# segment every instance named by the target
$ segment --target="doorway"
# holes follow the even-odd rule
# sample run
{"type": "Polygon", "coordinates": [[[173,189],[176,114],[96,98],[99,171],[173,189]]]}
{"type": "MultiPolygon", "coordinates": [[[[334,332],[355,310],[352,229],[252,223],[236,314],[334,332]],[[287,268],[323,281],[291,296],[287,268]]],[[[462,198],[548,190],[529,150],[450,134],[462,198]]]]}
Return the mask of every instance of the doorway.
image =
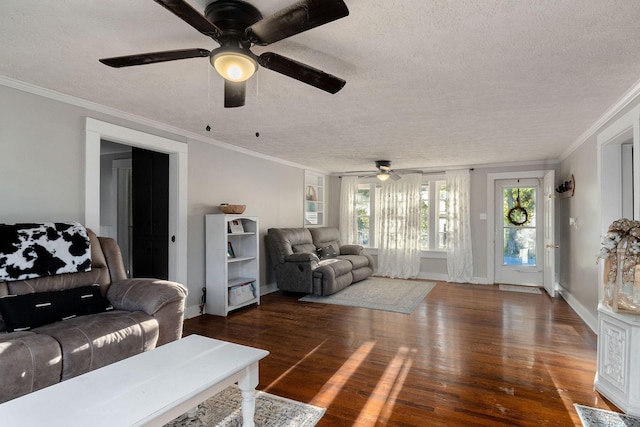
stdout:
{"type": "MultiPolygon", "coordinates": [[[[554,188],[554,170],[534,170],[532,171],[491,173],[487,174],[487,283],[505,283],[520,285],[542,287],[553,289],[557,289],[557,281],[555,267],[556,250],[548,254],[545,248],[555,246],[555,210],[553,206],[554,188]],[[514,266],[505,265],[504,252],[505,232],[509,238],[504,226],[504,188],[516,188],[511,197],[512,204],[507,211],[514,207],[517,200],[517,188],[532,187],[536,188],[535,207],[536,232],[534,242],[528,241],[527,244],[535,243],[535,262],[529,252],[531,245],[527,247],[527,251],[517,252],[520,265],[514,266]],[[513,270],[511,276],[496,276],[503,266],[513,270]],[[549,231],[549,242],[545,242],[545,230],[549,231]]],[[[521,206],[524,197],[521,190],[521,206]]],[[[550,295],[555,296],[556,292],[550,292],[550,295]]],[[[514,261],[512,258],[505,261],[514,261]]]]}
{"type": "Polygon", "coordinates": [[[540,201],[540,181],[536,179],[495,180],[495,223],[494,270],[496,283],[518,285],[543,286],[544,261],[543,252],[543,224],[539,219],[543,210],[540,201]]]}
{"type": "Polygon", "coordinates": [[[168,279],[168,256],[169,238],[168,231],[169,209],[169,158],[167,154],[107,141],[101,141],[101,226],[100,235],[115,238],[120,248],[128,277],[155,277],[161,279],[168,279]]]}
{"type": "Polygon", "coordinates": [[[187,160],[188,148],[187,144],[93,119],[86,118],[85,169],[85,225],[94,230],[101,230],[100,147],[102,139],[132,146],[144,148],[168,154],[169,158],[169,258],[168,272],[169,280],[187,284],[187,185],[188,179],[187,160]]]}

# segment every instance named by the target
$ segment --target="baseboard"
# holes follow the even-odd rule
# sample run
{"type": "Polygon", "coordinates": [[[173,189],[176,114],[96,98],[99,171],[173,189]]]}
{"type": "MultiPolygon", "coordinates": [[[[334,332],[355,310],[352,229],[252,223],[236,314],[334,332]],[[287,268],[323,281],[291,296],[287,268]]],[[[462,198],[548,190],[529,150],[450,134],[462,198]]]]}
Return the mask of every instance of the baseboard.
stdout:
{"type": "Polygon", "coordinates": [[[598,325],[597,316],[595,316],[585,307],[567,290],[560,285],[558,292],[567,303],[574,311],[589,327],[597,336],[598,333],[598,325]]]}
{"type": "MultiPolygon", "coordinates": [[[[185,308],[185,312],[184,316],[186,320],[194,317],[200,316],[201,314],[199,305],[192,305],[194,306],[189,306],[185,308]]],[[[266,286],[260,286],[260,291],[261,295],[264,295],[278,291],[276,283],[273,283],[266,286]]]]}
{"type": "Polygon", "coordinates": [[[442,281],[446,282],[448,279],[448,275],[444,274],[424,273],[419,273],[417,277],[418,279],[429,280],[442,281]]]}
{"type": "Polygon", "coordinates": [[[268,284],[265,286],[261,286],[260,291],[261,291],[261,295],[265,295],[271,293],[279,291],[275,282],[273,283],[268,284]]]}
{"type": "Polygon", "coordinates": [[[199,304],[194,306],[189,306],[185,308],[184,318],[187,319],[193,318],[194,317],[201,316],[199,304]]]}
{"type": "MultiPolygon", "coordinates": [[[[424,273],[420,273],[417,277],[418,279],[429,280],[433,280],[443,282],[448,282],[449,278],[447,274],[424,273]]],[[[473,277],[470,283],[475,284],[481,284],[490,285],[494,284],[485,277],[473,277]]]]}

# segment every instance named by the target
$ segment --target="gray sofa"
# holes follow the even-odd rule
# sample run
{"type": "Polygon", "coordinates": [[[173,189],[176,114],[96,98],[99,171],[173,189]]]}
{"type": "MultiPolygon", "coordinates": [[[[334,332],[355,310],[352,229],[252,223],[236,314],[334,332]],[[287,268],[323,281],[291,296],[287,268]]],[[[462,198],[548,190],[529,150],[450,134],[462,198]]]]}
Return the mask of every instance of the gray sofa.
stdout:
{"type": "Polygon", "coordinates": [[[119,247],[113,239],[99,237],[87,229],[90,244],[91,266],[89,271],[51,275],[23,280],[0,281],[0,295],[6,319],[0,318],[0,403],[12,399],[181,338],[186,289],[178,283],[148,278],[127,279],[119,247]],[[16,328],[7,313],[13,310],[19,318],[22,309],[17,307],[26,299],[49,297],[62,305],[74,293],[102,304],[90,314],[82,313],[48,324],[16,328]]]}
{"type": "Polygon", "coordinates": [[[332,227],[319,227],[317,228],[270,228],[267,233],[266,240],[275,274],[278,288],[283,291],[312,294],[323,296],[330,295],[343,289],[351,284],[365,279],[373,274],[376,268],[374,259],[369,254],[364,254],[362,246],[358,245],[341,245],[339,229],[332,227]]]}

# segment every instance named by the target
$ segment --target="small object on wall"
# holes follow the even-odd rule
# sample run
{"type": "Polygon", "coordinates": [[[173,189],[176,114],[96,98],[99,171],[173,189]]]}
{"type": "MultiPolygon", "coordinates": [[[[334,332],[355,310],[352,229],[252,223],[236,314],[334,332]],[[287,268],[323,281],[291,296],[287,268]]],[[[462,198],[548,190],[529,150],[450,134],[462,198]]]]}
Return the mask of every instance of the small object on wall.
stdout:
{"type": "Polygon", "coordinates": [[[568,179],[570,180],[565,181],[556,188],[556,192],[559,193],[559,197],[562,198],[568,198],[573,197],[574,193],[575,185],[575,180],[573,175],[568,179]]]}
{"type": "Polygon", "coordinates": [[[225,203],[221,204],[220,204],[219,208],[222,213],[227,214],[243,214],[246,208],[246,205],[235,205],[225,203]]]}

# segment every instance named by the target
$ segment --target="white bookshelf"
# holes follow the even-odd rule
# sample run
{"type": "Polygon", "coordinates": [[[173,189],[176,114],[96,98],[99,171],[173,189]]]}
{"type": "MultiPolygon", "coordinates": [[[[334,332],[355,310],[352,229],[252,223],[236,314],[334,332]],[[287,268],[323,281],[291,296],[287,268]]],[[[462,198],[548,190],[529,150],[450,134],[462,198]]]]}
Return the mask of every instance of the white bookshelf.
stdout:
{"type": "Polygon", "coordinates": [[[231,311],[248,305],[260,303],[259,260],[259,225],[257,217],[238,215],[211,214],[205,216],[206,226],[206,297],[205,312],[211,314],[225,316],[231,311]],[[251,298],[237,303],[230,301],[229,293],[235,286],[250,284],[249,288],[252,293],[251,298]],[[242,231],[231,231],[230,223],[235,222],[242,225],[242,231]],[[230,243],[234,256],[228,256],[230,243]]]}

